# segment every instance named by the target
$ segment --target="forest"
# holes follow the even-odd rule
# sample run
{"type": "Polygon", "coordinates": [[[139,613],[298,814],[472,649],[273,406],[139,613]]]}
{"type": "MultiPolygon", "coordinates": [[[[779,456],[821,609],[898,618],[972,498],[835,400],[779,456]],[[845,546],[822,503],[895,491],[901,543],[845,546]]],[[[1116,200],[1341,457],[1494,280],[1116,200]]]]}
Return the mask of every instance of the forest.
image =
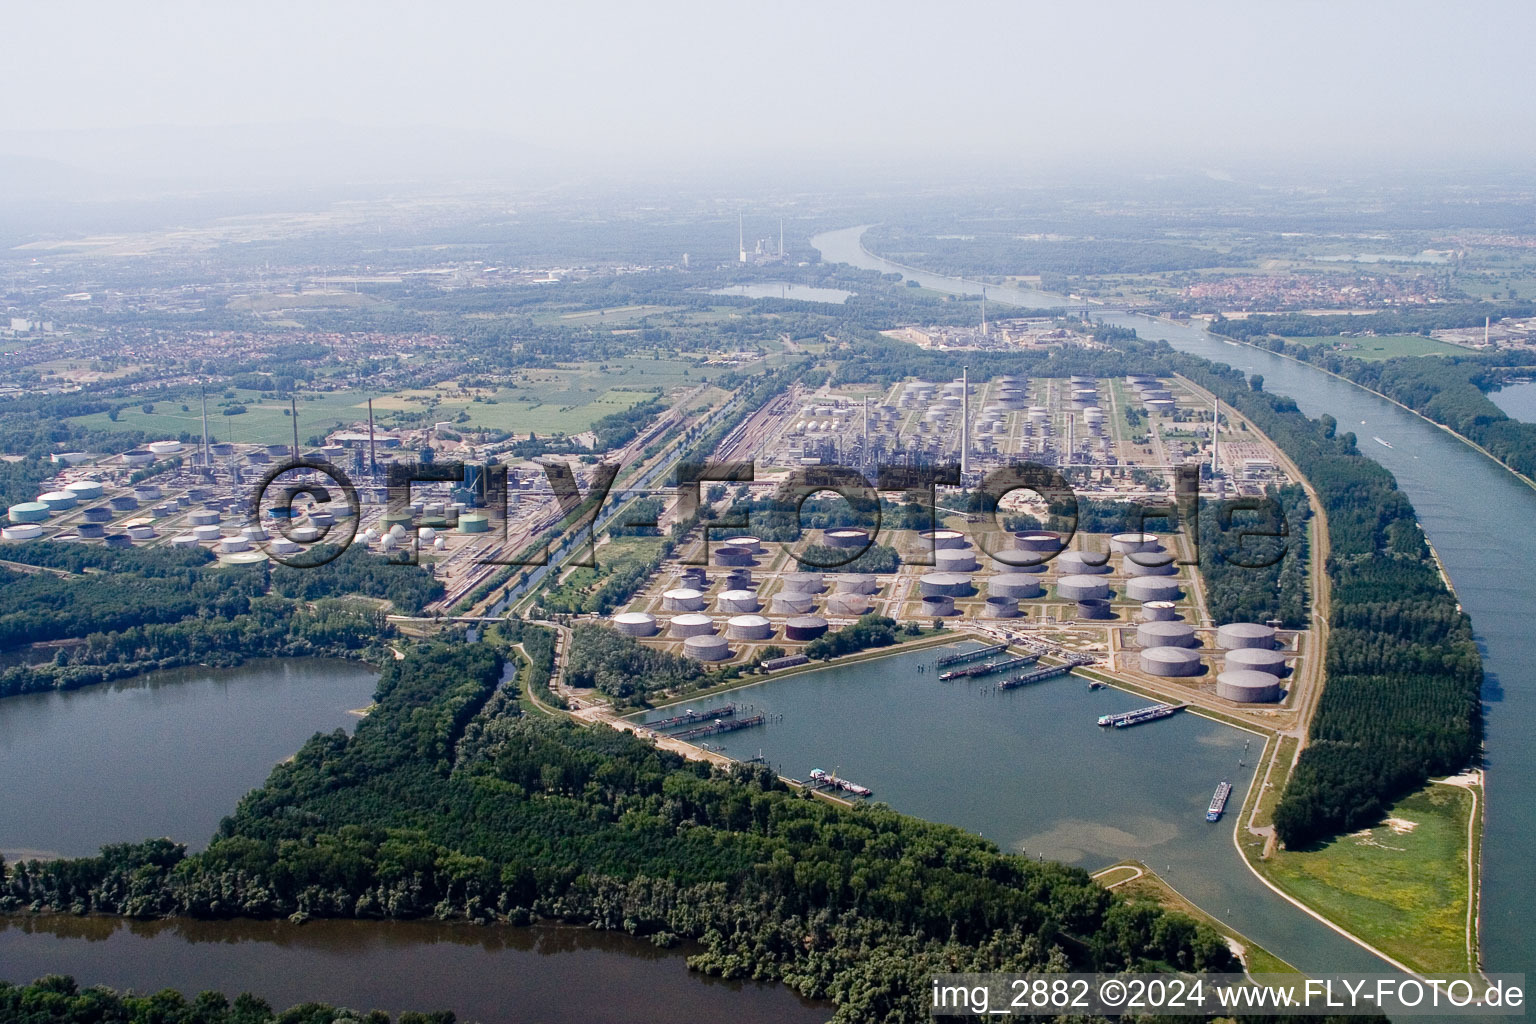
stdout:
{"type": "Polygon", "coordinates": [[[1437,571],[1411,505],[1387,470],[1358,452],[1353,433],[1339,433],[1334,418],[1307,419],[1292,399],[1253,389],[1238,370],[1177,353],[1167,358],[1178,370],[1237,409],[1285,451],[1315,488],[1328,521],[1331,552],[1327,567],[1331,588],[1330,634],[1326,655],[1327,682],[1310,728],[1309,740],[1274,813],[1277,832],[1288,847],[1299,848],[1377,823],[1389,805],[1434,776],[1454,773],[1474,762],[1480,748],[1482,665],[1468,620],[1437,571]]]}
{"type": "Polygon", "coordinates": [[[1236,965],[1221,935],[1184,917],[1120,901],[1080,870],[1008,853],[962,829],[920,821],[878,805],[849,808],[792,791],[765,768],[740,764],[727,773],[658,749],[628,732],[503,712],[500,657],[487,644],[417,644],[380,674],[378,705],[349,739],[343,732],[317,736],[227,817],[206,851],[192,856],[169,839],[109,846],[94,858],[6,864],[0,884],[0,909],[150,916],[426,918],[523,923],[542,918],[628,932],[666,946],[689,939],[701,946],[690,966],[726,978],[780,980],[807,996],[836,1000],[838,1024],[927,1021],[927,976],[936,971],[1056,969],[1232,970],[1236,965]],[[465,757],[463,741],[479,727],[491,738],[465,757]]]}
{"type": "Polygon", "coordinates": [[[1205,583],[1207,606],[1215,622],[1264,622],[1278,618],[1289,629],[1306,628],[1310,614],[1307,577],[1309,502],[1304,488],[1295,484],[1268,488],[1266,508],[1249,510],[1245,500],[1202,503],[1199,514],[1200,572],[1205,583]]]}
{"type": "Polygon", "coordinates": [[[573,687],[594,688],[603,693],[622,700],[639,697],[649,693],[697,683],[705,674],[698,661],[652,648],[602,625],[594,623],[580,623],[573,628],[571,650],[565,676],[567,684],[573,687]]]}

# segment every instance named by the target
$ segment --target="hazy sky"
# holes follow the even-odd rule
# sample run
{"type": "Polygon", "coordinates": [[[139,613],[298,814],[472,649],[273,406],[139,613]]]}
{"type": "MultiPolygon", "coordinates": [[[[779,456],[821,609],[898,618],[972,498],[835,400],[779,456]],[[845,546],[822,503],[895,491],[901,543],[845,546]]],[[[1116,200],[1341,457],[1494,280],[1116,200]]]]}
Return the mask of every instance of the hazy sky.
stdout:
{"type": "Polygon", "coordinates": [[[1526,66],[1536,23],[1536,3],[1294,2],[980,3],[712,2],[280,3],[8,4],[4,99],[0,99],[0,151],[14,151],[36,131],[83,130],[112,133],[147,125],[212,126],[321,121],[372,128],[501,136],[562,155],[602,161],[696,158],[725,163],[770,151],[797,159],[885,159],[946,146],[966,156],[1021,162],[1117,152],[1182,156],[1198,164],[1272,152],[1315,159],[1392,154],[1524,156],[1536,148],[1536,96],[1526,66]]]}

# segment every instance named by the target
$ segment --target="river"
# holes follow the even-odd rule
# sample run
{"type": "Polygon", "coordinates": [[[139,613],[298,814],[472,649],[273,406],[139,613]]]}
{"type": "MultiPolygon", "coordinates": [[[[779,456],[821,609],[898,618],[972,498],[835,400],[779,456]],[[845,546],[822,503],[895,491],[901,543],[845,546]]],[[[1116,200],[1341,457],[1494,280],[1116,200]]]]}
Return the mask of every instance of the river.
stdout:
{"type": "MultiPolygon", "coordinates": [[[[1487,748],[1487,818],[1482,856],[1482,939],[1484,964],[1489,971],[1525,971],[1536,948],[1528,923],[1536,917],[1536,887],[1528,884],[1528,870],[1536,855],[1536,752],[1527,741],[1526,726],[1536,715],[1536,634],[1528,622],[1536,604],[1536,533],[1522,526],[1536,518],[1536,493],[1499,465],[1436,426],[1386,400],[1310,366],[1268,352],[1228,343],[1202,329],[1138,315],[1109,315],[1108,322],[1135,328],[1143,337],[1166,340],[1177,349],[1263,376],[1266,390],[1292,396],[1310,417],[1328,413],[1363,439],[1369,455],[1394,473],[1402,490],[1410,498],[1472,621],[1484,660],[1487,748]],[[1380,436],[1394,447],[1371,444],[1370,437],[1380,436]]],[[[907,271],[862,251],[859,227],[821,234],[811,240],[824,260],[906,275],[926,287],[954,293],[975,293],[978,284],[931,273],[907,271]]],[[[1273,924],[1296,913],[1265,890],[1261,899],[1234,910],[1230,923],[1301,967],[1330,961],[1322,946],[1298,948],[1273,931],[1273,924]]],[[[1062,305],[1064,298],[1034,291],[988,286],[989,296],[1029,308],[1062,305]]],[[[1223,874],[1237,880],[1248,873],[1234,854],[1223,874]]],[[[1321,943],[1337,937],[1315,925],[1307,941],[1321,943]]],[[[1204,909],[1220,914],[1222,906],[1185,889],[1204,909]]]]}

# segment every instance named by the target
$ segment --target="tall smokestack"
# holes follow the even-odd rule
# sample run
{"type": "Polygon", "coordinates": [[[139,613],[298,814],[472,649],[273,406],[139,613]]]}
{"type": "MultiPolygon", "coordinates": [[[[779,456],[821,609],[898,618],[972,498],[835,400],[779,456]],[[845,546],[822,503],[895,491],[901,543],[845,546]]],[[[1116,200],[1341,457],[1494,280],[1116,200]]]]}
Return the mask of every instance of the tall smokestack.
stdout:
{"type": "Polygon", "coordinates": [[[1219,396],[1213,402],[1211,471],[1213,478],[1218,471],[1219,467],[1218,433],[1219,427],[1220,404],[1219,396]]]}
{"type": "Polygon", "coordinates": [[[739,212],[738,217],[739,249],[739,262],[743,264],[747,263],[747,255],[744,242],[744,228],[742,216],[739,212]]]}
{"type": "Polygon", "coordinates": [[[369,472],[371,477],[376,477],[377,473],[373,409],[371,396],[368,400],[369,442],[369,472]]]}
{"type": "Polygon", "coordinates": [[[968,366],[962,369],[962,414],[960,463],[963,487],[965,476],[969,471],[970,428],[968,366]]]}

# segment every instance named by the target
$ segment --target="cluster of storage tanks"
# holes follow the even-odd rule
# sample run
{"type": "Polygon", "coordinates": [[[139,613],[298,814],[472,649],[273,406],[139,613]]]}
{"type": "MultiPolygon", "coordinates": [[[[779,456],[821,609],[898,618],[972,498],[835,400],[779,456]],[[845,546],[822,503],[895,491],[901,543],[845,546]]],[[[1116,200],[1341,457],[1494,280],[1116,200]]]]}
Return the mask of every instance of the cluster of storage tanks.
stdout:
{"type": "Polygon", "coordinates": [[[1149,413],[1167,414],[1173,411],[1176,404],[1171,391],[1164,383],[1154,376],[1143,374],[1127,375],[1126,382],[1134,390],[1149,413]]]}
{"type": "MultiPolygon", "coordinates": [[[[1216,628],[1215,645],[1222,654],[1224,664],[1216,679],[1216,696],[1239,703],[1260,703],[1278,700],[1281,693],[1280,680],[1287,672],[1285,652],[1276,649],[1276,631],[1272,626],[1256,623],[1230,623],[1216,628]]],[[[1138,655],[1140,671],[1163,677],[1187,677],[1201,674],[1205,669],[1200,649],[1202,643],[1191,625],[1173,620],[1171,604],[1159,603],[1158,609],[1147,607],[1146,611],[1168,611],[1168,616],[1144,617],[1136,631],[1136,640],[1141,649],[1138,655]]]]}

